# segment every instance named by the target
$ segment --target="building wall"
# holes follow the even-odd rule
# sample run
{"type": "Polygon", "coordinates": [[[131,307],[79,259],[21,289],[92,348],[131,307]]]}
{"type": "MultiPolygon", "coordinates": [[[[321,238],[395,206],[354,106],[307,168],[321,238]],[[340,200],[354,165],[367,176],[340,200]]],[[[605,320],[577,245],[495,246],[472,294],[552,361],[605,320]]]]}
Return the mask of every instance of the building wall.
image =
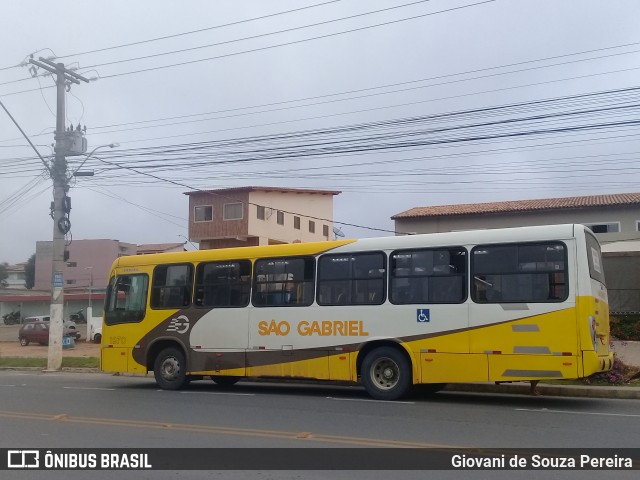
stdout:
{"type": "Polygon", "coordinates": [[[278,242],[291,243],[295,241],[306,242],[329,240],[333,238],[332,228],[334,224],[330,221],[321,221],[310,217],[332,220],[333,216],[333,195],[327,194],[288,192],[272,192],[252,191],[250,195],[250,200],[253,205],[249,205],[249,234],[259,237],[262,245],[268,244],[268,239],[278,242]],[[277,210],[285,212],[299,212],[307,215],[295,215],[291,213],[284,213],[284,226],[277,223],[277,210]],[[265,205],[266,220],[257,219],[257,205],[265,205]],[[294,229],[294,216],[300,216],[300,229],[294,229]],[[315,222],[315,233],[309,233],[309,220],[315,222]],[[327,225],[329,236],[323,236],[323,225],[327,225]]]}
{"type": "Polygon", "coordinates": [[[395,228],[397,232],[433,233],[477,229],[500,228],[553,224],[574,223],[592,224],[620,222],[620,233],[600,233],[596,235],[601,243],[640,238],[640,233],[637,229],[637,223],[640,219],[640,209],[636,207],[624,206],[622,207],[606,207],[575,209],[570,209],[559,211],[548,210],[535,212],[488,214],[464,215],[401,219],[396,219],[395,228]]]}
{"type": "MultiPolygon", "coordinates": [[[[88,290],[93,279],[93,289],[102,289],[106,288],[112,263],[118,256],[135,255],[137,251],[137,245],[120,242],[116,240],[100,240],[75,240],[66,248],[69,252],[69,259],[63,273],[65,290],[69,289],[88,290]]],[[[52,241],[38,241],[36,247],[35,290],[47,290],[51,289],[52,269],[52,241]]]]}
{"type": "Polygon", "coordinates": [[[203,192],[189,195],[189,237],[191,241],[200,243],[204,240],[208,239],[225,238],[230,237],[234,238],[248,235],[248,227],[247,212],[248,192],[234,192],[224,193],[224,196],[203,192]],[[224,204],[242,202],[244,203],[243,214],[243,218],[238,220],[223,220],[223,213],[224,204]],[[211,221],[195,222],[195,207],[210,205],[213,207],[213,216],[211,221]]]}

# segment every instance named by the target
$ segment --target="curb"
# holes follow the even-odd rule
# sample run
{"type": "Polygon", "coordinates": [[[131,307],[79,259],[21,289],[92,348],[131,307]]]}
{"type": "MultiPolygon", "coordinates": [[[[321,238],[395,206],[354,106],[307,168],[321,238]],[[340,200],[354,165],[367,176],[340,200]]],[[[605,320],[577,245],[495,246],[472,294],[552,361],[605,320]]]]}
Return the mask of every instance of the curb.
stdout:
{"type": "MultiPolygon", "coordinates": [[[[552,396],[575,397],[598,398],[627,399],[640,399],[640,387],[593,386],[565,385],[556,385],[540,383],[537,387],[540,396],[552,396]]],[[[467,384],[449,384],[442,391],[455,392],[490,393],[509,394],[531,396],[529,384],[518,383],[508,384],[469,383],[467,384]]]]}

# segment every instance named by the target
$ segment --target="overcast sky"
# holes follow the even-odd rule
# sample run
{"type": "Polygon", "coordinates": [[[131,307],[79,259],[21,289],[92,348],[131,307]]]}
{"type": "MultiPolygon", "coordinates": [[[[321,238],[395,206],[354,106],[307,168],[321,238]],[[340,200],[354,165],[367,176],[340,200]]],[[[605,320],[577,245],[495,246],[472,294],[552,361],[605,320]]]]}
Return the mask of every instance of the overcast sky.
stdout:
{"type": "MultiPolygon", "coordinates": [[[[70,191],[73,239],[109,238],[132,243],[178,242],[187,234],[188,200],[184,191],[251,185],[342,190],[335,200],[334,219],[348,238],[393,234],[392,215],[419,206],[640,191],[638,174],[640,82],[640,1],[538,0],[325,1],[163,1],[24,1],[3,3],[3,27],[0,32],[0,99],[44,156],[51,156],[56,102],[52,78],[40,70],[36,79],[22,63],[30,55],[56,58],[94,81],[72,86],[67,95],[67,124],[86,125],[89,148],[118,142],[118,149],[100,148],[82,169],[95,171],[95,177],[75,180],[70,191]]],[[[0,262],[26,262],[38,240],[51,240],[53,226],[48,212],[53,190],[41,164],[4,111],[0,110],[0,262]]],[[[78,167],[81,158],[69,158],[71,170],[78,167]]]]}

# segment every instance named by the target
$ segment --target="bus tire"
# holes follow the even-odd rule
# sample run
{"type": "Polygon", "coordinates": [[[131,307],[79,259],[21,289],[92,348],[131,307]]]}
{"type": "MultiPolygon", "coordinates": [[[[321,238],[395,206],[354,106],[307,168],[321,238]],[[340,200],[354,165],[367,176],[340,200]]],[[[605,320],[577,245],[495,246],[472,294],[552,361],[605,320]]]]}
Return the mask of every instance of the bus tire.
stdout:
{"type": "Polygon", "coordinates": [[[240,379],[242,377],[234,376],[211,376],[212,381],[218,385],[223,387],[232,386],[236,384],[240,379]]]}
{"type": "Polygon", "coordinates": [[[186,386],[189,382],[190,378],[186,375],[187,367],[185,356],[181,349],[174,347],[170,347],[161,351],[154,361],[154,376],[157,383],[163,390],[178,390],[186,386]]]}
{"type": "Polygon", "coordinates": [[[367,354],[362,363],[361,378],[365,388],[368,394],[375,399],[382,400],[396,400],[406,395],[409,391],[412,385],[412,371],[410,362],[405,355],[396,348],[388,347],[380,347],[373,350],[367,354]]]}
{"type": "Polygon", "coordinates": [[[99,344],[101,343],[101,339],[102,337],[100,333],[99,333],[95,335],[93,341],[95,344],[99,344]]]}

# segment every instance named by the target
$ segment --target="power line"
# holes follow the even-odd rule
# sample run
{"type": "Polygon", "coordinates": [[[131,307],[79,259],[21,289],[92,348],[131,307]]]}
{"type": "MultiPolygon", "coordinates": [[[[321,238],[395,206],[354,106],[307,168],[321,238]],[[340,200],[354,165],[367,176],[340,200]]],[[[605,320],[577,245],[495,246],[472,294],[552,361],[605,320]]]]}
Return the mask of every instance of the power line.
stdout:
{"type": "Polygon", "coordinates": [[[133,58],[117,60],[87,66],[86,68],[93,68],[142,60],[192,51],[224,45],[276,35],[300,30],[352,19],[414,5],[431,1],[432,0],[418,0],[410,3],[362,13],[339,18],[280,30],[271,32],[244,37],[215,43],[197,46],[176,50],[147,55],[133,58]]]}
{"type": "Polygon", "coordinates": [[[86,51],[60,56],[56,58],[65,58],[78,56],[117,49],[159,41],[207,31],[241,24],[264,19],[291,13],[323,6],[330,4],[339,2],[341,0],[333,0],[325,2],[275,13],[238,21],[228,23],[170,35],[134,42],[108,47],[86,51]]]}
{"type": "Polygon", "coordinates": [[[254,49],[211,57],[172,64],[146,68],[138,70],[103,76],[102,78],[106,79],[147,72],[187,65],[245,54],[254,52],[263,51],[290,45],[305,43],[310,41],[332,37],[398,23],[457,10],[478,6],[483,4],[495,2],[497,0],[485,0],[480,2],[414,16],[353,29],[312,37],[254,49]]]}

